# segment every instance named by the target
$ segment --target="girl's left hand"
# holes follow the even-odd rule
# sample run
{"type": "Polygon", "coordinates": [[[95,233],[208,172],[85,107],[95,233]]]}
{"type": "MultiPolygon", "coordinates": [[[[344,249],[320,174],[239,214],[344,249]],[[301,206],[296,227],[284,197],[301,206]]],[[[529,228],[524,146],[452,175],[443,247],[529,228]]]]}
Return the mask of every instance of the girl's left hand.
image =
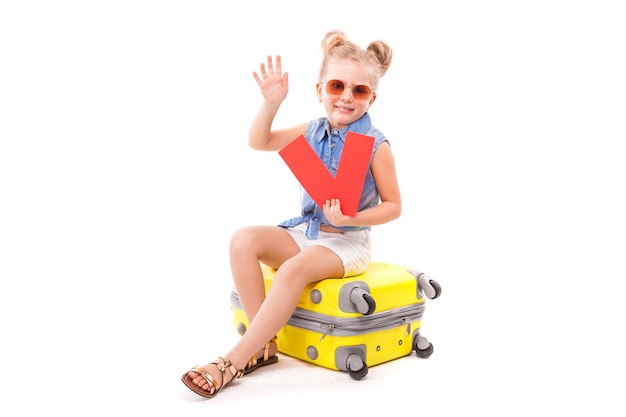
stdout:
{"type": "Polygon", "coordinates": [[[325,200],[326,201],[323,207],[322,206],[324,214],[329,221],[331,225],[336,226],[345,226],[349,225],[350,217],[343,214],[341,210],[341,205],[338,199],[325,200]]]}

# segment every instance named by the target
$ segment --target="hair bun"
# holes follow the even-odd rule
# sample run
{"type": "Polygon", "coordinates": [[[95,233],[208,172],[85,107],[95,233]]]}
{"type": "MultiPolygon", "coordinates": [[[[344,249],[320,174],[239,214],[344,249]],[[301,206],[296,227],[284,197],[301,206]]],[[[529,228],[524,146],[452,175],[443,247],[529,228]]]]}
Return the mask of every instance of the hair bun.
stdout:
{"type": "Polygon", "coordinates": [[[341,45],[345,43],[347,39],[345,33],[339,30],[333,30],[328,32],[325,36],[322,41],[322,48],[324,55],[327,55],[332,49],[341,45]]]}
{"type": "Polygon", "coordinates": [[[386,72],[390,66],[392,59],[393,55],[392,50],[385,42],[378,40],[379,41],[374,41],[369,44],[366,50],[369,54],[373,56],[378,62],[380,66],[380,76],[382,77],[386,72]]]}

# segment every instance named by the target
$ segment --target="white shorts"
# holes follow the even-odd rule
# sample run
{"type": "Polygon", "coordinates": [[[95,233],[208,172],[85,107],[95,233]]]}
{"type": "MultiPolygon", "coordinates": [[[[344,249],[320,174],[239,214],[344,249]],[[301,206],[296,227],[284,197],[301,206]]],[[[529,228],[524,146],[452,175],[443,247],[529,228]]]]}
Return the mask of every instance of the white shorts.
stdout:
{"type": "Polygon", "coordinates": [[[305,223],[294,227],[286,228],[301,250],[307,247],[314,246],[322,246],[328,248],[337,254],[342,261],[344,268],[344,277],[357,275],[364,271],[370,262],[371,258],[371,251],[370,230],[345,231],[341,233],[327,232],[320,230],[318,238],[314,240],[310,240],[306,238],[305,233],[307,226],[305,223]]]}

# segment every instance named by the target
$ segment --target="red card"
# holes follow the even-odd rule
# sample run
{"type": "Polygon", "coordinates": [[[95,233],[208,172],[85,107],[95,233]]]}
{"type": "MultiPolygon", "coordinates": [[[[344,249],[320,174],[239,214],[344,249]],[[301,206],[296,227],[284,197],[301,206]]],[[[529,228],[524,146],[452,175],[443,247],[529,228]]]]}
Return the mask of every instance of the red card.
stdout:
{"type": "Polygon", "coordinates": [[[306,140],[302,135],[283,148],[279,153],[300,183],[318,206],[322,207],[328,199],[340,199],[342,212],[352,218],[356,215],[374,143],[374,137],[364,135],[348,131],[346,137],[336,176],[334,178],[306,140]]]}

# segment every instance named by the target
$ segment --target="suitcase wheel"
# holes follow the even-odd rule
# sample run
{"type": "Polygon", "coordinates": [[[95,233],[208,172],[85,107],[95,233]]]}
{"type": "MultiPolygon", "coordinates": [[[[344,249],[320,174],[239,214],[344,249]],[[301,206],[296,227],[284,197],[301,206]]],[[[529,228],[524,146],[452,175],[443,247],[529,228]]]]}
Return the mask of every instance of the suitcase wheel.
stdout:
{"type": "Polygon", "coordinates": [[[354,307],[358,311],[364,315],[368,315],[373,314],[376,308],[376,303],[374,299],[369,292],[362,288],[356,287],[350,292],[350,300],[354,307]]]}
{"type": "Polygon", "coordinates": [[[424,359],[430,357],[434,351],[434,346],[427,339],[423,337],[418,335],[414,340],[414,346],[413,346],[417,356],[424,359]]]}
{"type": "Polygon", "coordinates": [[[441,286],[433,279],[429,276],[423,273],[416,273],[418,284],[418,290],[430,299],[434,299],[438,298],[441,294],[442,290],[441,286]]]}
{"type": "Polygon", "coordinates": [[[367,375],[368,371],[368,367],[366,363],[362,359],[359,355],[355,354],[351,354],[346,360],[346,364],[348,373],[352,379],[358,380],[362,379],[367,375]]]}
{"type": "Polygon", "coordinates": [[[437,298],[441,295],[442,289],[440,285],[435,281],[434,280],[430,280],[430,284],[435,290],[435,294],[433,298],[432,296],[432,299],[436,299],[437,298]]]}

